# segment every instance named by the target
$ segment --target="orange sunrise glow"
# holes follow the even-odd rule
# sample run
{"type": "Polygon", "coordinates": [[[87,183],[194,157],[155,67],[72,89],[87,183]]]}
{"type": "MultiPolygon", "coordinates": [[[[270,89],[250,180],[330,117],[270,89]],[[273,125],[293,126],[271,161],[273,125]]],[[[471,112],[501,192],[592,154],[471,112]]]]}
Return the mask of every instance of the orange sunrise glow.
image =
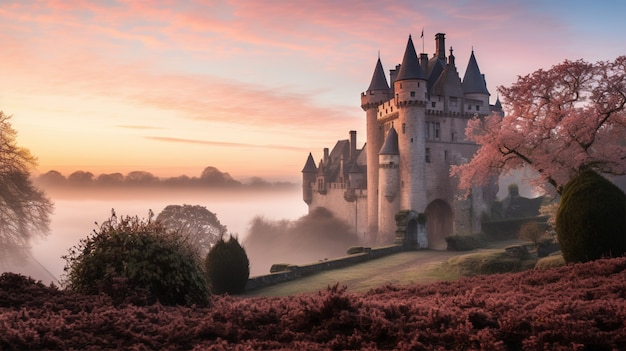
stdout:
{"type": "Polygon", "coordinates": [[[322,148],[357,129],[359,147],[365,143],[364,118],[358,95],[366,89],[379,52],[387,70],[398,64],[409,33],[417,39],[423,28],[425,40],[416,39],[416,46],[432,54],[435,33],[444,31],[460,62],[465,62],[472,49],[478,54],[494,101],[497,86],[510,84],[520,75],[570,59],[607,60],[623,53],[622,41],[624,4],[612,2],[553,1],[549,2],[445,1],[425,4],[412,1],[304,2],[278,1],[181,2],[61,1],[4,1],[0,9],[0,38],[3,44],[0,109],[12,117],[21,145],[30,149],[40,162],[35,174],[56,170],[66,175],[79,169],[99,173],[144,170],[161,177],[199,174],[205,166],[214,166],[239,178],[254,176],[297,182],[309,151],[319,160],[322,148]]]}

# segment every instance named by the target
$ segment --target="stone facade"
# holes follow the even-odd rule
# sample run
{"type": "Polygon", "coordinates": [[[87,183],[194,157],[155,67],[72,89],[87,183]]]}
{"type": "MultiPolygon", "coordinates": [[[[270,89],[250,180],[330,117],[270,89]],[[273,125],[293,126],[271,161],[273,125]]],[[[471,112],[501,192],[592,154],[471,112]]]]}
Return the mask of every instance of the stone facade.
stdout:
{"type": "Polygon", "coordinates": [[[435,36],[436,52],[430,59],[427,54],[417,55],[411,36],[408,41],[402,63],[390,71],[389,85],[379,58],[376,64],[370,86],[361,96],[361,106],[366,114],[367,142],[361,150],[356,148],[356,132],[350,131],[350,139],[338,141],[332,151],[325,149],[323,157],[316,166],[310,153],[303,171],[303,198],[310,210],[323,206],[353,226],[368,244],[390,244],[396,242],[397,230],[396,215],[402,211],[425,215],[426,223],[420,226],[410,222],[405,224],[407,237],[417,237],[417,227],[424,228],[426,237],[414,241],[416,247],[445,248],[445,237],[452,234],[468,234],[480,231],[480,218],[488,212],[497,192],[497,185],[472,189],[470,196],[464,199],[458,190],[456,180],[449,176],[450,166],[469,161],[478,147],[464,138],[464,130],[469,119],[495,113],[502,113],[500,104],[490,105],[485,79],[472,52],[462,81],[457,70],[452,48],[448,57],[445,53],[445,34],[439,33],[435,36]]]}

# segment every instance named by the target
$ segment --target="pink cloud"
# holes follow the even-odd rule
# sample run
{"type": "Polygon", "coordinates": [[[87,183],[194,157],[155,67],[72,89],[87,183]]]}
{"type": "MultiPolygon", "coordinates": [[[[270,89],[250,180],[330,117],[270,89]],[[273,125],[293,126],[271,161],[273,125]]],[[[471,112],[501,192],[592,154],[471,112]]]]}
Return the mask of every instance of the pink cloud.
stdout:
{"type": "Polygon", "coordinates": [[[273,149],[295,151],[302,153],[310,150],[310,147],[298,147],[289,145],[271,144],[260,144],[242,143],[228,142],[205,140],[201,140],[180,138],[157,136],[147,136],[146,139],[172,143],[183,143],[225,147],[248,148],[273,149]]]}

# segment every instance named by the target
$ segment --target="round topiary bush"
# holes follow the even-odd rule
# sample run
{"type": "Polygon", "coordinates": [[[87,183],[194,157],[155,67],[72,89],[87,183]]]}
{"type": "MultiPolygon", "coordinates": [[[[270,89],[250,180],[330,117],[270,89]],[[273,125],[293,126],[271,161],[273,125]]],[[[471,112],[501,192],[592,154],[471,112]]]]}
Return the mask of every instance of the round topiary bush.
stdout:
{"type": "Polygon", "coordinates": [[[584,262],[605,257],[615,257],[623,255],[626,251],[626,196],[623,191],[602,176],[591,170],[585,170],[572,179],[564,188],[556,218],[556,231],[565,262],[584,262]]]}
{"type": "Polygon", "coordinates": [[[223,237],[212,247],[207,256],[205,262],[205,267],[207,276],[212,292],[219,294],[237,294],[244,293],[250,271],[248,258],[244,248],[240,244],[237,239],[231,235],[229,240],[225,241],[223,237]]]}
{"type": "Polygon", "coordinates": [[[208,302],[209,292],[200,259],[192,248],[178,235],[168,233],[162,225],[149,219],[145,221],[129,216],[118,218],[114,213],[97,231],[69,250],[69,254],[63,257],[66,261],[64,286],[68,289],[88,294],[107,294],[117,301],[125,301],[147,303],[159,302],[166,305],[183,304],[193,304],[204,305],[208,302]]]}

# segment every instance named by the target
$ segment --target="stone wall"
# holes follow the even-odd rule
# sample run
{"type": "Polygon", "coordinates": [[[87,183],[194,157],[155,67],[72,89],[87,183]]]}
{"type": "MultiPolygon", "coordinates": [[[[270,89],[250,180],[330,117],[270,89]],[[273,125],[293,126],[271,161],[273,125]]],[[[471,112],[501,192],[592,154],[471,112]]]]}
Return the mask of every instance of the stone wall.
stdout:
{"type": "Polygon", "coordinates": [[[401,245],[393,245],[376,248],[363,248],[356,253],[342,257],[304,265],[291,265],[287,266],[285,271],[250,278],[247,283],[246,290],[249,291],[296,279],[301,277],[328,270],[346,267],[352,265],[399,252],[403,250],[401,245]]]}

